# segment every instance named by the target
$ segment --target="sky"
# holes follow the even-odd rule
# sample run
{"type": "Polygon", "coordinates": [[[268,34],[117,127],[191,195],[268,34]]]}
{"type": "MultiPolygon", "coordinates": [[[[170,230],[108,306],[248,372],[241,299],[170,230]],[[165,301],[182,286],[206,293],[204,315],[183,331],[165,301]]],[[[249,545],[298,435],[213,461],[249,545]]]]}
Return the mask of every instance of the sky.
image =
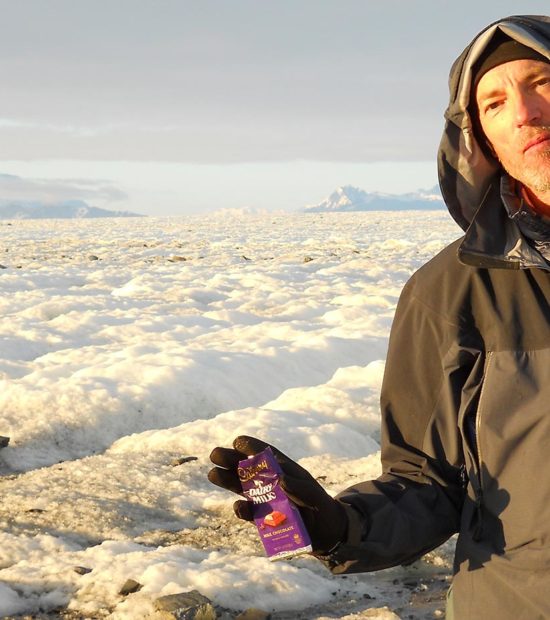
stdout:
{"type": "Polygon", "coordinates": [[[338,186],[352,184],[368,191],[399,193],[432,187],[438,182],[435,161],[447,98],[447,77],[451,63],[478,31],[496,19],[510,14],[548,14],[548,0],[449,1],[443,0],[91,0],[0,0],[0,74],[3,80],[0,113],[0,200],[56,201],[79,198],[94,206],[154,215],[182,215],[225,208],[295,210],[319,202],[338,186]]]}

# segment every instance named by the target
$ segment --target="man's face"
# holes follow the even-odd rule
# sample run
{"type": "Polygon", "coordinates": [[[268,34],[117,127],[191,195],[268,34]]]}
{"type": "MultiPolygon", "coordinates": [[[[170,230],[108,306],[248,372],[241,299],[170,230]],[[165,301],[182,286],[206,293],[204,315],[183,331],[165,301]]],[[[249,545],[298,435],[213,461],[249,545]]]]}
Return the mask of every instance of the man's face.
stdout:
{"type": "Polygon", "coordinates": [[[495,154],[506,171],[513,177],[529,188],[536,194],[550,192],[550,63],[526,59],[507,62],[492,69],[483,75],[477,86],[476,98],[481,126],[495,154]]]}

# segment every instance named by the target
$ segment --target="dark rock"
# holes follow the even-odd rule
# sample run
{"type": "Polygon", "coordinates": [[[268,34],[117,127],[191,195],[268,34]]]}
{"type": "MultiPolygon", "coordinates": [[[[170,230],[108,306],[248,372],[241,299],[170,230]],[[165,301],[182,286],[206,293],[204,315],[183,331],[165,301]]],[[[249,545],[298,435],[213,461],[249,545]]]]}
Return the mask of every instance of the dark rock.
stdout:
{"type": "Polygon", "coordinates": [[[119,591],[119,595],[125,596],[139,591],[143,586],[143,585],[136,581],[132,579],[128,579],[119,591]]]}
{"type": "Polygon", "coordinates": [[[84,575],[89,573],[92,572],[92,569],[86,567],[80,566],[74,566],[73,569],[73,571],[81,575],[84,575]]]}
{"type": "Polygon", "coordinates": [[[88,258],[88,260],[92,261],[96,261],[99,260],[99,257],[95,255],[89,255],[88,258]]]}
{"type": "Polygon", "coordinates": [[[10,438],[5,436],[0,436],[0,448],[2,448],[7,447],[10,441],[10,438]]]}
{"type": "Polygon", "coordinates": [[[174,467],[177,466],[190,462],[198,460],[198,457],[192,456],[187,456],[183,457],[179,457],[172,460],[170,464],[174,467]]]}
{"type": "Polygon", "coordinates": [[[8,267],[4,265],[0,264],[0,269],[7,269],[8,267]]]}
{"type": "Polygon", "coordinates": [[[184,262],[188,260],[186,257],[178,255],[175,255],[167,259],[170,262],[184,262]]]}
{"type": "Polygon", "coordinates": [[[254,608],[250,608],[245,610],[237,616],[236,615],[236,620],[268,620],[271,618],[271,614],[263,610],[258,609],[254,608]]]}
{"type": "Polygon", "coordinates": [[[157,612],[156,618],[170,620],[216,620],[217,616],[216,612],[210,600],[201,594],[196,590],[193,591],[164,596],[159,598],[154,601],[154,605],[157,612]]]}
{"type": "Polygon", "coordinates": [[[310,262],[314,260],[312,257],[308,256],[305,257],[303,262],[306,263],[310,262]]]}

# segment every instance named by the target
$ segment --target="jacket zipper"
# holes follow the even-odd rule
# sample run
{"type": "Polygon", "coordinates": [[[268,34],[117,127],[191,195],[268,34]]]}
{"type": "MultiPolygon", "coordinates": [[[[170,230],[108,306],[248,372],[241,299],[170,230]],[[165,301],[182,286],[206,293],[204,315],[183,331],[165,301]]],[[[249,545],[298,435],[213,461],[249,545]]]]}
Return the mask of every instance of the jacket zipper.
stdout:
{"type": "Polygon", "coordinates": [[[482,538],[483,530],[483,520],[482,516],[483,498],[482,475],[483,457],[481,447],[481,427],[484,395],[489,367],[493,359],[492,352],[487,352],[487,362],[484,375],[483,383],[478,404],[475,423],[476,446],[477,482],[477,488],[474,489],[475,495],[475,524],[473,534],[473,540],[478,541],[482,538]]]}

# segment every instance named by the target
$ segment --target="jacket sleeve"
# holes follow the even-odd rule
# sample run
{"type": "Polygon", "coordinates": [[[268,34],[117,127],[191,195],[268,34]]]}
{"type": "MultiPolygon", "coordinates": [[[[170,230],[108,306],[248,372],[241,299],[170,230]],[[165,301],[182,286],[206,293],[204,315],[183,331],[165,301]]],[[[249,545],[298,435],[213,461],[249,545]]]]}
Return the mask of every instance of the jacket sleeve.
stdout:
{"type": "Polygon", "coordinates": [[[463,453],[458,421],[465,384],[480,355],[476,348],[461,344],[461,319],[451,320],[438,311],[440,291],[431,292],[429,299],[437,301],[431,305],[418,296],[414,275],[403,291],[397,309],[390,336],[389,347],[381,396],[382,432],[381,450],[383,473],[379,479],[351,486],[336,497],[343,504],[349,517],[348,538],[329,556],[322,558],[334,573],[370,571],[412,562],[442,543],[458,530],[465,490],[463,453]]]}

